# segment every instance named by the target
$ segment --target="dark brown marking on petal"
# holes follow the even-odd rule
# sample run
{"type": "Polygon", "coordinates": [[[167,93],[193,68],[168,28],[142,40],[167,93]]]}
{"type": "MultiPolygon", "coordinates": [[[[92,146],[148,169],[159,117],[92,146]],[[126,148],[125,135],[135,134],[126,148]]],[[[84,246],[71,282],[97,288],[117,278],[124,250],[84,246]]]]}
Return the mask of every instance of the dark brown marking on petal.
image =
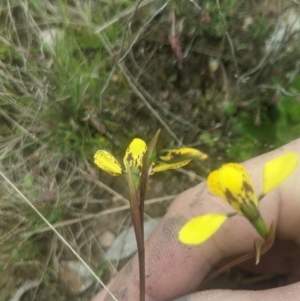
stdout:
{"type": "Polygon", "coordinates": [[[183,155],[179,153],[175,153],[177,154],[173,154],[172,160],[173,159],[180,157],[179,158],[183,155]]]}
{"type": "Polygon", "coordinates": [[[242,185],[245,190],[246,194],[251,193],[249,194],[254,194],[253,187],[250,185],[249,184],[247,181],[243,181],[242,185]]]}
{"type": "Polygon", "coordinates": [[[238,199],[234,197],[234,196],[229,189],[226,189],[224,193],[225,196],[227,201],[228,201],[229,204],[236,203],[238,203],[238,199]]]}
{"type": "Polygon", "coordinates": [[[175,157],[179,155],[175,153],[177,152],[174,151],[172,151],[169,153],[171,160],[175,158],[175,157]]]}
{"type": "Polygon", "coordinates": [[[241,204],[240,203],[241,207],[243,206],[247,206],[247,204],[249,200],[246,198],[245,198],[241,195],[239,195],[239,199],[241,204]]]}
{"type": "Polygon", "coordinates": [[[166,156],[170,158],[168,159],[161,159],[166,162],[171,161],[178,156],[180,156],[175,152],[177,151],[166,151],[162,153],[161,156],[158,157],[161,157],[166,156]]]}
{"type": "Polygon", "coordinates": [[[129,153],[127,157],[127,162],[128,160],[129,164],[133,161],[133,158],[132,153],[129,153]]]}

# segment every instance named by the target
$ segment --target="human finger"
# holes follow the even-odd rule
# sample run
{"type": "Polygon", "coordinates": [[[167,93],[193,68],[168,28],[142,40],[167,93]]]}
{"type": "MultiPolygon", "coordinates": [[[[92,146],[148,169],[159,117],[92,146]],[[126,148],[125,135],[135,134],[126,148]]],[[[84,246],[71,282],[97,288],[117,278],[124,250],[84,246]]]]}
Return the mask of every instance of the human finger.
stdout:
{"type": "Polygon", "coordinates": [[[204,291],[185,296],[172,300],[173,301],[214,301],[218,300],[227,301],[278,301],[276,300],[284,301],[299,300],[300,288],[300,283],[296,283],[278,288],[256,291],[244,290],[224,290],[226,289],[204,291]]]}

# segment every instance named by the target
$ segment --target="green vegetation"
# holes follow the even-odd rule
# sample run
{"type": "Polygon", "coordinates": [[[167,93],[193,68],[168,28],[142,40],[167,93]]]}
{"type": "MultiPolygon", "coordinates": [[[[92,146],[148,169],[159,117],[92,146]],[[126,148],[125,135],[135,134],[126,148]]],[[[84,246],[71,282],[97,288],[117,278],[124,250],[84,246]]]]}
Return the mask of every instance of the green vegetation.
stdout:
{"type": "MultiPolygon", "coordinates": [[[[273,95],[273,101],[264,102],[259,103],[258,101],[251,106],[249,106],[246,111],[244,107],[239,114],[235,118],[235,128],[241,135],[237,142],[231,146],[228,152],[230,157],[244,160],[248,158],[261,153],[266,149],[275,148],[291,141],[299,136],[300,126],[300,104],[299,100],[300,92],[300,77],[296,76],[288,86],[288,92],[286,91],[282,94],[273,95]],[[256,118],[253,118],[253,114],[255,114],[256,118]]],[[[237,114],[237,110],[232,110],[230,114],[237,114]]],[[[276,89],[275,93],[279,91],[276,89]]]]}

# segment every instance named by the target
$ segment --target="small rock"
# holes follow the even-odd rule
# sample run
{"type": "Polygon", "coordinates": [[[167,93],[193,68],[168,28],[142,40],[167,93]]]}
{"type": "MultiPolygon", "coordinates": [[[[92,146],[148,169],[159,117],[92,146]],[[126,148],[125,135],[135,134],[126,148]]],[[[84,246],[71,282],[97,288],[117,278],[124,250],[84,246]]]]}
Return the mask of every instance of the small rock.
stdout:
{"type": "Polygon", "coordinates": [[[243,25],[242,29],[245,30],[247,30],[252,23],[253,25],[253,18],[250,16],[246,16],[244,19],[243,25]]]}
{"type": "Polygon", "coordinates": [[[167,91],[162,91],[161,93],[161,97],[164,101],[165,100],[169,97],[169,91],[165,90],[167,91]]]}
{"type": "Polygon", "coordinates": [[[115,240],[115,235],[110,231],[105,231],[104,233],[100,235],[99,240],[100,245],[104,248],[108,248],[112,245],[115,240]]]}
{"type": "MultiPolygon", "coordinates": [[[[115,260],[115,261],[124,259],[129,257],[134,254],[137,250],[137,245],[133,227],[132,226],[127,229],[121,232],[117,237],[107,252],[107,258],[110,260],[115,260]]],[[[145,239],[151,234],[157,225],[160,219],[153,219],[155,220],[151,220],[144,222],[144,233],[145,239]]]]}
{"type": "Polygon", "coordinates": [[[77,261],[62,261],[60,269],[58,273],[58,277],[66,286],[70,291],[73,294],[78,294],[84,291],[92,284],[93,280],[91,276],[90,272],[81,262],[77,261]]]}
{"type": "Polygon", "coordinates": [[[197,176],[197,175],[194,171],[190,170],[188,172],[188,179],[192,182],[196,180],[197,176]]]}
{"type": "Polygon", "coordinates": [[[155,193],[159,194],[162,193],[163,189],[164,191],[164,186],[162,182],[160,180],[158,183],[157,181],[153,187],[153,191],[154,189],[155,193]]]}

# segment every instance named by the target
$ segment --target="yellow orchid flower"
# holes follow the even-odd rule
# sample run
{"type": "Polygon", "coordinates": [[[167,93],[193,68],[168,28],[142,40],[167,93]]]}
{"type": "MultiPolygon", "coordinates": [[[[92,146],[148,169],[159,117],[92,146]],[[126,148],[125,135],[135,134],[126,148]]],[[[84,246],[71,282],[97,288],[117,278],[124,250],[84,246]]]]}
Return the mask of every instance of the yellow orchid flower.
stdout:
{"type": "MultiPolygon", "coordinates": [[[[140,169],[142,165],[143,156],[146,151],[147,147],[145,142],[141,139],[135,138],[131,143],[127,149],[124,156],[123,161],[125,167],[128,161],[130,168],[134,167],[140,169]]],[[[94,163],[101,169],[105,171],[113,176],[117,176],[121,175],[124,171],[121,165],[116,158],[112,156],[109,152],[102,150],[98,150],[94,156],[94,163]]]]}
{"type": "Polygon", "coordinates": [[[151,174],[158,172],[164,171],[170,169],[176,169],[188,164],[192,159],[204,160],[208,158],[208,155],[196,149],[192,148],[182,147],[184,148],[165,150],[158,152],[157,157],[159,162],[163,162],[156,165],[154,162],[152,165],[152,170],[151,174]]]}
{"type": "Polygon", "coordinates": [[[253,185],[250,176],[244,166],[240,164],[232,163],[225,164],[220,168],[210,173],[207,180],[208,189],[213,195],[218,196],[231,205],[237,211],[234,213],[227,214],[211,213],[194,218],[184,225],[179,232],[179,239],[182,243],[189,244],[199,244],[205,241],[213,235],[222,225],[227,219],[237,214],[245,216],[264,239],[268,236],[268,230],[258,210],[259,202],[263,197],[267,193],[275,188],[279,185],[294,171],[297,166],[299,158],[297,154],[293,152],[289,152],[269,161],[264,165],[263,174],[263,190],[260,197],[255,196],[253,185]]]}
{"type": "MultiPolygon", "coordinates": [[[[203,160],[207,158],[207,155],[201,152],[196,149],[190,148],[182,148],[174,150],[169,150],[162,158],[158,155],[158,160],[162,162],[157,164],[153,162],[151,167],[150,174],[167,170],[179,168],[183,166],[188,164],[192,159],[198,159],[203,160]],[[176,157],[176,160],[173,159],[176,157]]],[[[146,143],[142,139],[135,138],[131,143],[127,149],[124,156],[123,161],[125,167],[127,160],[131,169],[136,169],[137,174],[141,169],[142,165],[143,157],[147,149],[146,143]]],[[[100,150],[95,153],[94,158],[94,163],[101,169],[105,171],[114,176],[118,176],[125,172],[121,165],[116,158],[112,156],[108,151],[100,150]]]]}
{"type": "Polygon", "coordinates": [[[244,166],[240,164],[233,163],[229,163],[222,166],[221,168],[210,173],[207,180],[207,185],[209,190],[212,194],[220,197],[224,200],[228,202],[238,213],[246,215],[249,210],[251,211],[252,207],[257,208],[258,206],[258,200],[254,192],[252,182],[248,173],[244,166]]]}
{"type": "Polygon", "coordinates": [[[158,153],[158,156],[159,160],[165,163],[175,163],[180,162],[184,160],[189,160],[189,161],[193,159],[204,160],[208,158],[207,154],[204,153],[198,150],[193,148],[183,147],[183,148],[167,150],[163,150],[158,153]]]}

